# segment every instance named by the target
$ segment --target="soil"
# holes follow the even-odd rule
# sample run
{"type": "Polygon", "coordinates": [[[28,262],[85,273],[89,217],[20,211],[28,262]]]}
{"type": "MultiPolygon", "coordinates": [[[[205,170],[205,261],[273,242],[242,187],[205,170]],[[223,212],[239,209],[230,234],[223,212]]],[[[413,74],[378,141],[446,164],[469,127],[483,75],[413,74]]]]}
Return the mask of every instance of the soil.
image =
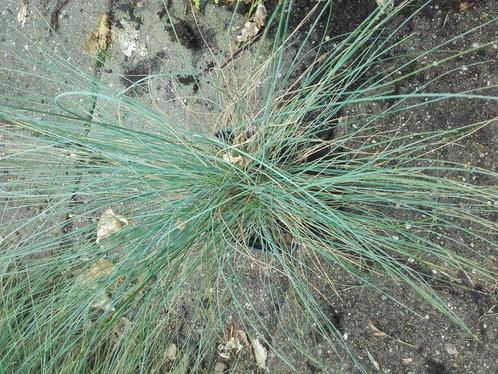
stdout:
{"type": "MultiPolygon", "coordinates": [[[[498,370],[497,348],[498,350],[497,289],[485,289],[481,284],[470,284],[462,278],[462,285],[467,288],[451,286],[428,273],[427,280],[440,294],[448,305],[472,327],[476,337],[469,336],[425,303],[406,285],[383,285],[385,294],[353,283],[341,269],[331,269],[330,276],[339,284],[349,285],[349,289],[339,296],[331,295],[321,301],[331,321],[369,372],[446,374],[451,373],[492,373],[498,370]],[[386,294],[397,296],[417,314],[407,311],[388,298],[386,294]],[[375,335],[371,325],[386,334],[380,337],[375,335]]],[[[491,1],[469,2],[441,0],[426,7],[405,28],[399,37],[414,33],[415,37],[395,52],[400,54],[428,50],[452,35],[460,34],[480,24],[484,18],[498,11],[497,4],[491,1]]],[[[448,102],[405,114],[413,125],[409,131],[433,130],[471,123],[479,118],[491,118],[498,115],[498,109],[494,103],[456,103],[448,102]]],[[[256,302],[257,310],[268,318],[267,341],[284,350],[293,360],[296,371],[302,373],[315,373],[322,372],[311,360],[285,346],[285,334],[291,323],[287,320],[295,306],[287,297],[288,281],[274,279],[274,286],[280,284],[280,294],[272,308],[256,302]]],[[[441,155],[444,159],[490,168],[497,170],[498,148],[498,127],[494,125],[463,140],[459,148],[443,151],[441,155]]],[[[469,64],[479,61],[489,61],[489,63],[470,67],[459,81],[449,77],[438,82],[438,86],[428,88],[443,92],[466,89],[466,79],[471,78],[475,83],[497,82],[498,62],[498,51],[494,45],[479,52],[467,56],[453,65],[469,64]]],[[[366,0],[337,1],[331,21],[318,28],[332,36],[351,32],[375,7],[375,2],[366,0]]],[[[351,364],[337,363],[312,327],[303,322],[300,327],[308,337],[308,349],[330,364],[328,373],[357,372],[351,364]]],[[[392,88],[395,93],[405,92],[432,79],[441,72],[415,74],[410,80],[392,88]]],[[[485,32],[465,37],[453,43],[453,48],[460,48],[495,38],[492,29],[485,32]]],[[[248,357],[246,362],[238,363],[223,362],[224,368],[246,373],[256,369],[248,357]]],[[[276,357],[270,354],[268,365],[270,372],[287,373],[289,369],[276,357]]],[[[265,290],[258,282],[248,281],[248,291],[256,301],[265,290]]],[[[496,266],[495,248],[481,248],[482,252],[488,253],[491,262],[496,266]]],[[[417,70],[425,61],[405,67],[404,73],[417,70]]],[[[304,11],[309,9],[312,2],[300,1],[297,6],[304,11]]],[[[407,7],[402,17],[408,17],[416,7],[407,7]]],[[[206,371],[214,370],[216,363],[206,365],[206,371]]],[[[373,109],[355,107],[352,112],[373,109]]],[[[322,38],[318,33],[315,40],[322,38]]]]}
{"type": "MultiPolygon", "coordinates": [[[[472,338],[424,302],[407,285],[383,285],[385,294],[353,281],[342,269],[330,268],[330,277],[345,288],[340,297],[333,294],[317,296],[335,328],[369,372],[394,373],[425,373],[429,374],[464,373],[488,374],[498,372],[498,289],[487,289],[479,284],[469,284],[462,275],[462,287],[454,287],[431,277],[432,286],[437,288],[447,304],[471,326],[476,336],[472,338]],[[388,298],[386,294],[397,296],[417,314],[411,313],[388,298]],[[372,325],[386,335],[375,336],[372,325]]],[[[226,24],[218,25],[209,17],[207,22],[201,18],[218,14],[226,20],[233,10],[208,4],[204,12],[196,15],[180,12],[168,20],[167,9],[173,11],[177,1],[168,1],[166,8],[161,1],[149,4],[145,10],[131,7],[129,1],[113,0],[111,4],[113,27],[119,28],[120,18],[125,17],[143,34],[154,31],[158,35],[150,36],[148,47],[151,51],[158,45],[178,40],[188,52],[188,65],[192,72],[134,87],[129,94],[147,101],[155,90],[167,95],[174,91],[184,96],[193,109],[197,104],[209,113],[209,108],[194,101],[191,96],[199,91],[209,90],[213,63],[213,50],[225,60],[229,56],[221,49],[219,40],[224,35],[226,24]]],[[[265,324],[265,338],[273,345],[285,350],[298,373],[322,373],[309,357],[286,346],[286,331],[297,323],[292,318],[296,301],[289,297],[289,280],[271,272],[262,276],[262,270],[242,262],[235,265],[243,280],[240,292],[251,299],[265,324]],[[274,288],[269,291],[268,282],[274,288]]],[[[491,0],[438,0],[427,6],[407,26],[399,36],[415,35],[396,52],[422,52],[436,45],[446,38],[466,31],[480,24],[490,16],[498,14],[498,2],[491,0]]],[[[409,119],[408,129],[414,131],[444,129],[470,123],[478,118],[498,116],[496,103],[481,102],[477,103],[447,102],[404,114],[402,121],[409,119]]],[[[150,74],[170,72],[173,68],[164,62],[176,53],[170,49],[161,53],[161,47],[147,56],[109,60],[104,69],[104,78],[121,88],[127,88],[150,74]]],[[[452,75],[438,81],[437,91],[450,92],[489,82],[498,84],[498,48],[494,45],[456,61],[456,65],[469,65],[468,69],[462,71],[458,81],[452,75]],[[469,66],[479,61],[490,61],[486,64],[469,66]]],[[[460,147],[442,151],[442,156],[449,160],[498,170],[498,128],[495,124],[461,141],[460,147]]],[[[352,31],[376,6],[375,0],[336,0],[331,20],[320,25],[312,43],[322,39],[321,31],[332,37],[352,31]]],[[[314,327],[303,319],[295,329],[301,331],[307,349],[329,365],[329,373],[353,373],[357,370],[344,356],[344,362],[337,360],[314,327]]],[[[237,361],[223,360],[215,354],[208,355],[204,367],[205,372],[258,372],[252,357],[246,351],[237,361]]],[[[455,40],[451,48],[468,48],[474,43],[482,43],[496,38],[496,31],[489,29],[455,40]]],[[[431,80],[439,72],[422,73],[393,88],[394,92],[402,93],[431,80]]],[[[197,316],[190,300],[181,301],[182,321],[195,326],[197,316]]],[[[267,366],[271,373],[289,373],[289,368],[270,351],[267,366]]],[[[295,23],[314,5],[316,1],[300,0],[293,19],[295,23]]],[[[489,261],[496,267],[496,248],[488,248],[476,242],[476,250],[489,254],[489,261]]],[[[240,56],[239,67],[250,63],[255,46],[250,46],[240,56]]],[[[207,309],[209,301],[192,289],[192,299],[207,309]]],[[[377,110],[367,106],[350,108],[350,113],[377,110]]],[[[65,2],[59,0],[54,28],[57,32],[60,11],[65,2]]],[[[254,251],[255,257],[271,261],[271,254],[254,251]]],[[[189,332],[183,336],[197,344],[195,337],[189,332]]],[[[420,62],[418,67],[431,62],[432,55],[420,62]]],[[[406,17],[416,8],[408,7],[402,16],[406,17]]],[[[207,116],[199,120],[193,115],[193,121],[210,122],[207,116]]],[[[271,32],[263,43],[271,43],[271,32]]],[[[404,68],[415,72],[416,65],[404,68]]],[[[313,283],[320,285],[324,281],[317,279],[313,283]]]]}

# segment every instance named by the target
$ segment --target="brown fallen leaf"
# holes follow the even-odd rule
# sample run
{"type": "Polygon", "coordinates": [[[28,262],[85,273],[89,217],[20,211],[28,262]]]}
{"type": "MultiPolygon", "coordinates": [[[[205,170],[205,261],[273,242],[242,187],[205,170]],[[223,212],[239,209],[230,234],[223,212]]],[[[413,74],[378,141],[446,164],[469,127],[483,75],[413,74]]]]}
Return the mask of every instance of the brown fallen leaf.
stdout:
{"type": "Polygon", "coordinates": [[[238,330],[237,329],[236,334],[240,339],[250,354],[253,359],[254,359],[254,351],[252,346],[245,331],[243,330],[238,330]]]}
{"type": "Polygon", "coordinates": [[[129,220],[122,216],[115,214],[111,208],[104,211],[99,220],[97,227],[97,236],[96,243],[98,244],[102,239],[106,238],[122,229],[124,227],[130,224],[129,220]]]}
{"type": "Polygon", "coordinates": [[[29,14],[28,9],[27,3],[23,2],[17,15],[17,21],[21,24],[21,28],[23,28],[25,25],[27,21],[28,15],[29,14]]]}
{"type": "Polygon", "coordinates": [[[368,326],[372,331],[374,336],[379,337],[383,337],[388,336],[386,333],[380,330],[369,320],[368,325],[368,326]]]}
{"type": "Polygon", "coordinates": [[[91,32],[89,37],[85,43],[85,50],[92,55],[96,56],[100,53],[107,50],[111,39],[110,26],[110,21],[108,13],[101,13],[99,17],[95,31],[91,32]]]}
{"type": "Polygon", "coordinates": [[[400,343],[410,347],[413,348],[413,345],[396,338],[378,329],[369,319],[368,326],[372,331],[373,335],[376,337],[387,337],[396,341],[400,343]]]}
{"type": "Polygon", "coordinates": [[[263,3],[261,1],[257,6],[254,14],[251,18],[251,20],[246,22],[243,27],[240,34],[236,37],[237,43],[244,43],[251,42],[252,40],[266,24],[266,20],[268,15],[267,10],[263,3]]]}

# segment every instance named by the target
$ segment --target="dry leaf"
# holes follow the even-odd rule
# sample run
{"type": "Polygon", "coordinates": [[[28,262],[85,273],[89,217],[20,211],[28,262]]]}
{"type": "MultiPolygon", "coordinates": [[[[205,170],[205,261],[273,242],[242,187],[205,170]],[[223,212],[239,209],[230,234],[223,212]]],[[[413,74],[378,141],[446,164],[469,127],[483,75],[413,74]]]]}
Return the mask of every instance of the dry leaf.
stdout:
{"type": "Polygon", "coordinates": [[[266,8],[263,3],[259,3],[257,7],[253,17],[253,21],[256,25],[258,28],[262,28],[266,23],[267,16],[267,12],[266,8]]]}
{"type": "Polygon", "coordinates": [[[99,220],[97,227],[97,236],[96,243],[98,244],[102,239],[106,238],[122,229],[124,227],[130,224],[130,221],[124,217],[119,215],[116,215],[111,208],[104,211],[99,220]]]}
{"type": "Polygon", "coordinates": [[[238,353],[240,352],[243,347],[240,343],[238,338],[236,337],[232,337],[228,340],[227,344],[227,348],[228,346],[233,352],[238,353]]]}
{"type": "Polygon", "coordinates": [[[374,336],[379,337],[383,337],[387,336],[387,334],[380,330],[370,321],[368,323],[369,328],[372,330],[374,336]]]}
{"type": "Polygon", "coordinates": [[[28,15],[28,10],[27,3],[25,3],[23,2],[19,11],[17,15],[17,21],[21,24],[21,28],[23,28],[27,21],[28,15]]]}
{"type": "Polygon", "coordinates": [[[229,153],[225,153],[223,156],[223,160],[228,163],[235,164],[239,163],[237,164],[243,165],[244,163],[244,159],[240,156],[233,156],[233,155],[229,153]]]}
{"type": "Polygon", "coordinates": [[[246,22],[243,27],[240,34],[236,37],[237,43],[242,43],[251,42],[254,37],[259,33],[260,29],[264,27],[268,15],[266,7],[261,3],[259,3],[253,16],[250,21],[246,22]]]}
{"type": "Polygon", "coordinates": [[[403,358],[402,361],[404,364],[411,364],[413,362],[413,358],[403,358]]]}
{"type": "Polygon", "coordinates": [[[92,55],[97,56],[101,52],[107,50],[108,46],[110,42],[110,22],[109,17],[107,13],[101,13],[98,20],[97,26],[95,30],[91,32],[89,37],[85,44],[85,50],[92,55]]]}
{"type": "Polygon", "coordinates": [[[254,356],[257,366],[261,369],[266,369],[266,365],[267,355],[268,355],[267,350],[259,340],[260,339],[255,339],[252,341],[253,353],[254,351],[254,356]]]}
{"type": "Polygon", "coordinates": [[[239,353],[243,347],[240,343],[238,338],[236,337],[232,337],[224,344],[220,344],[218,347],[218,352],[219,356],[227,360],[231,358],[231,356],[239,353]]]}
{"type": "Polygon", "coordinates": [[[472,1],[461,1],[458,5],[459,12],[460,11],[464,11],[471,8],[473,5],[472,1]]]}
{"type": "Polygon", "coordinates": [[[254,37],[258,34],[259,30],[255,24],[255,23],[249,21],[244,24],[244,26],[241,31],[240,35],[237,36],[236,39],[238,43],[244,43],[248,42],[254,37]]]}
{"type": "Polygon", "coordinates": [[[165,352],[165,359],[168,361],[173,361],[177,358],[178,354],[178,349],[176,345],[172,343],[172,344],[169,345],[165,352]]]}
{"type": "Polygon", "coordinates": [[[108,260],[104,259],[100,259],[94,263],[86,274],[82,275],[79,280],[81,285],[86,288],[93,288],[98,280],[103,277],[112,274],[114,268],[114,264],[108,260]]]}
{"type": "Polygon", "coordinates": [[[236,333],[236,334],[241,340],[244,345],[252,357],[254,358],[254,352],[252,346],[249,341],[247,335],[245,331],[241,330],[237,330],[236,333]]]}
{"type": "MultiPolygon", "coordinates": [[[[114,264],[106,259],[98,259],[91,267],[87,273],[83,274],[78,278],[78,282],[81,287],[89,289],[96,289],[97,285],[97,281],[102,277],[111,275],[114,269],[114,264]]],[[[97,296],[92,303],[92,307],[97,309],[101,309],[107,312],[114,310],[110,301],[110,299],[105,291],[101,291],[97,296]]]]}
{"type": "Polygon", "coordinates": [[[221,344],[218,347],[218,355],[222,358],[228,360],[229,360],[231,356],[230,355],[230,351],[228,350],[226,350],[225,345],[221,344]]]}

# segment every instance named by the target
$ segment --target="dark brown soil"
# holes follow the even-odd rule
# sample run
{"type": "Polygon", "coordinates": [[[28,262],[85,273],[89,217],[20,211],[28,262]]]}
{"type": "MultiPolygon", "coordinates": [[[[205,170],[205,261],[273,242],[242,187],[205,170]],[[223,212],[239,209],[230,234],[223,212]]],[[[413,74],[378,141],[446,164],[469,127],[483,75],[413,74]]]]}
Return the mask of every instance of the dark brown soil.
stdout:
{"type": "MultiPolygon", "coordinates": [[[[382,284],[383,294],[354,281],[341,270],[332,268],[329,275],[339,285],[349,285],[340,298],[334,294],[318,298],[338,334],[342,335],[354,354],[369,372],[446,374],[469,373],[483,374],[495,372],[498,365],[496,354],[498,348],[497,289],[487,289],[479,284],[470,284],[463,274],[461,287],[446,284],[427,269],[418,269],[451,307],[473,330],[475,337],[465,333],[426,303],[405,284],[382,284]],[[399,298],[411,311],[404,309],[389,298],[387,294],[399,298]],[[381,337],[373,335],[370,323],[387,335],[381,337]]],[[[465,32],[483,22],[491,14],[498,14],[498,4],[493,1],[437,0],[422,9],[417,17],[410,21],[398,35],[398,39],[414,34],[412,38],[398,48],[395,54],[421,53],[439,44],[446,39],[465,32]]],[[[312,360],[286,346],[285,333],[292,321],[288,320],[294,307],[288,297],[289,282],[275,276],[272,280],[275,295],[270,297],[268,288],[260,281],[257,270],[243,268],[240,273],[253,306],[265,320],[265,339],[288,354],[297,373],[318,373],[323,372],[312,360]]],[[[479,119],[498,116],[497,105],[491,102],[471,102],[448,101],[405,114],[398,121],[409,121],[408,131],[429,131],[465,125],[479,119]]],[[[453,66],[468,65],[480,61],[488,63],[469,67],[456,77],[452,74],[438,81],[437,86],[427,86],[426,91],[443,92],[454,92],[496,81],[498,68],[497,49],[491,46],[455,62],[453,66]]],[[[311,42],[319,42],[325,34],[333,38],[353,31],[377,7],[374,0],[336,0],[330,14],[326,14],[312,35],[311,42]]],[[[444,159],[498,170],[498,130],[495,124],[463,140],[460,147],[442,151],[440,155],[444,159]]],[[[300,327],[309,344],[306,348],[319,360],[330,364],[326,373],[353,373],[358,371],[345,356],[342,363],[331,353],[331,349],[316,330],[304,322],[300,327]]],[[[204,30],[198,30],[187,14],[164,27],[172,41],[176,39],[195,56],[206,48],[203,36],[210,34],[204,30]]],[[[203,361],[203,370],[213,373],[215,366],[222,365],[227,372],[254,372],[256,367],[252,358],[245,353],[236,361],[223,361],[215,354],[211,354],[203,361]]],[[[402,94],[428,82],[448,67],[442,67],[440,71],[424,72],[392,86],[393,94],[402,94]]],[[[472,44],[491,40],[495,37],[491,29],[456,40],[450,47],[455,50],[469,48],[472,44]]],[[[124,73],[129,82],[134,82],[153,70],[154,65],[143,61],[124,73]]],[[[298,0],[291,18],[291,25],[297,25],[316,2],[309,0],[298,0]]],[[[269,371],[275,373],[289,373],[289,368],[270,352],[268,363],[269,371]]],[[[401,16],[393,21],[393,29],[421,7],[424,1],[418,1],[405,9],[401,16]]],[[[202,86],[196,77],[187,75],[178,77],[179,84],[202,86]]],[[[417,61],[403,68],[402,73],[409,74],[430,61],[417,61]]],[[[484,248],[480,251],[489,254],[491,263],[496,264],[496,248],[484,248]]],[[[155,15],[165,23],[166,8],[159,6],[155,15]]],[[[184,304],[185,320],[189,321],[189,305],[184,304]]],[[[304,38],[311,22],[307,23],[300,36],[304,38]]],[[[394,105],[395,101],[387,101],[382,104],[384,108],[394,105]]],[[[278,3],[270,1],[267,5],[271,11],[278,3]]],[[[208,72],[213,66],[208,64],[199,68],[208,72]]],[[[272,28],[267,37],[272,38],[276,28],[272,28]]],[[[197,343],[188,335],[189,345],[197,343]]],[[[369,110],[372,108],[351,108],[351,110],[369,110]]],[[[269,256],[260,251],[254,256],[269,256]]],[[[309,279],[316,284],[320,285],[320,280],[309,279]]],[[[219,12],[231,11],[220,7],[219,12]]]]}

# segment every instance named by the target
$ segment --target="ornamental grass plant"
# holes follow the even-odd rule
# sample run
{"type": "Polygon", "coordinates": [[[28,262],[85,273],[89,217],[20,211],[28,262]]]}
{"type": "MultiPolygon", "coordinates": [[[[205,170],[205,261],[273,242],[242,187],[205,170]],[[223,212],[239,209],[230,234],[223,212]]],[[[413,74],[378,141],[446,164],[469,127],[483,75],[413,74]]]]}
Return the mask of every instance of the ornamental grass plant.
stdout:
{"type": "MultiPolygon", "coordinates": [[[[200,80],[215,91],[216,133],[208,131],[199,123],[172,123],[167,116],[128,94],[139,81],[123,92],[112,88],[61,56],[51,55],[35,44],[41,58],[12,53],[20,62],[17,67],[1,66],[2,74],[28,75],[48,86],[58,85],[62,92],[51,97],[3,82],[0,100],[1,171],[0,318],[0,372],[95,373],[211,372],[223,343],[235,370],[246,370],[239,351],[247,350],[241,331],[257,357],[258,346],[290,371],[298,371],[298,364],[288,352],[294,349],[327,373],[331,359],[314,354],[301,327],[312,325],[323,346],[333,352],[331,361],[346,360],[363,372],[368,372],[326,310],[335,294],[347,298],[337,274],[359,287],[373,288],[401,307],[416,313],[403,299],[386,291],[386,285],[403,284],[419,295],[421,303],[428,304],[471,335],[473,331],[433,288],[434,280],[462,288],[461,276],[488,287],[496,286],[497,171],[446,158],[445,151],[486,128],[496,126],[497,117],[487,116],[449,128],[418,129],[410,120],[415,113],[450,102],[460,105],[479,102],[497,106],[497,82],[449,92],[437,90],[439,81],[458,74],[466,57],[498,43],[494,40],[456,50],[451,44],[462,35],[453,35],[426,52],[399,52],[412,36],[401,31],[428,5],[383,3],[351,33],[324,38],[316,44],[309,42],[335,10],[333,2],[317,5],[306,21],[292,28],[293,2],[281,1],[270,18],[262,38],[272,38],[273,47],[236,92],[222,84],[232,70],[214,67],[215,81],[200,80]],[[286,324],[285,346],[272,340],[274,324],[286,324]],[[424,73],[429,79],[398,93],[396,87],[424,73]],[[247,272],[259,273],[258,293],[247,272]],[[225,345],[234,336],[238,344],[225,345]],[[38,66],[35,74],[25,66],[38,66]],[[428,56],[431,63],[418,64],[428,56]]],[[[467,31],[468,36],[496,26],[496,16],[467,31]]],[[[255,363],[264,372],[267,360],[255,363]]],[[[267,53],[256,48],[250,53],[267,53]]]]}

